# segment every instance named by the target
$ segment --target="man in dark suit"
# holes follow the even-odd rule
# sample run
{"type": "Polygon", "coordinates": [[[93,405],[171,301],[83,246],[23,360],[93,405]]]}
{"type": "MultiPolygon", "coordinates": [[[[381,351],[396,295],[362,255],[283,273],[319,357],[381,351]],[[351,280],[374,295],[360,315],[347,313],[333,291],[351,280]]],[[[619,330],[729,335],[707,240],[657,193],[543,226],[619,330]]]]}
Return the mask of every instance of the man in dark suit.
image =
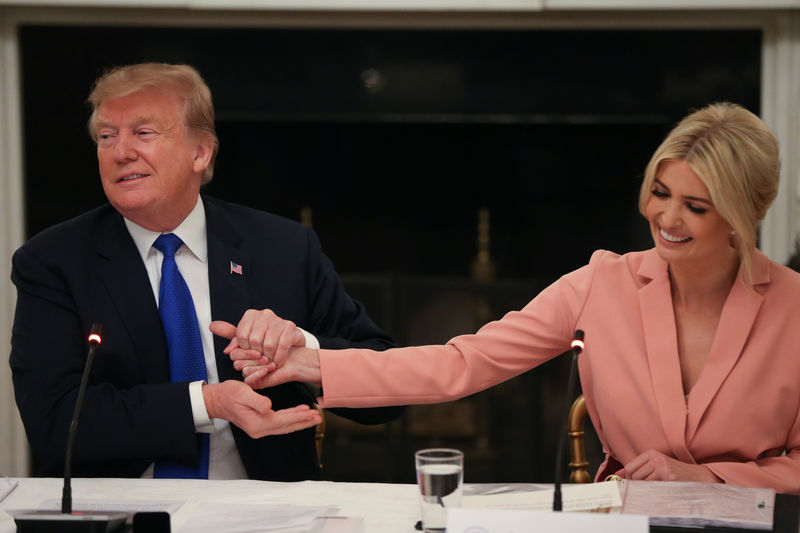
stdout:
{"type": "MultiPolygon", "coordinates": [[[[362,306],[349,297],[311,230],[276,216],[201,196],[200,186],[210,180],[218,147],[210,91],[197,72],[189,66],[146,63],[113,69],[99,78],[89,99],[94,109],[89,126],[96,143],[101,181],[110,203],[38,234],[15,253],[11,278],[19,290],[10,357],[16,399],[33,452],[37,475],[61,476],[67,431],[85,361],[87,332],[94,321],[104,325],[103,341],[97,351],[74,448],[73,475],[119,477],[162,475],[158,466],[169,463],[194,468],[206,462],[199,477],[280,480],[316,479],[320,476],[312,426],[319,422],[319,415],[308,407],[316,395],[306,384],[290,383],[256,393],[242,382],[225,352],[228,340],[212,336],[208,326],[213,319],[239,324],[240,345],[257,346],[266,353],[285,350],[294,345],[333,348],[351,346],[385,349],[393,343],[367,316],[362,306]],[[177,381],[171,364],[172,340],[165,311],[164,274],[170,260],[178,269],[192,312],[198,360],[206,379],[177,381]],[[169,253],[158,247],[162,235],[177,236],[177,250],[169,253]]],[[[401,414],[397,409],[342,410],[340,414],[364,423],[383,423],[401,414]]]]}

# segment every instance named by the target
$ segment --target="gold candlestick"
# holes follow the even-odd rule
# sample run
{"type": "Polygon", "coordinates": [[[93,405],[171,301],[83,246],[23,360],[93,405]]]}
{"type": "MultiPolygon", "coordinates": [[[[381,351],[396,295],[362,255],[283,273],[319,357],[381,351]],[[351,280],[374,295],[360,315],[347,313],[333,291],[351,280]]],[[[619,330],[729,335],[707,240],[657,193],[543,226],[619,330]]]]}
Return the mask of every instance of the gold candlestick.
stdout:
{"type": "Polygon", "coordinates": [[[310,228],[313,227],[312,214],[312,209],[308,206],[303,206],[300,211],[300,220],[302,225],[310,228]]]}
{"type": "Polygon", "coordinates": [[[495,280],[495,266],[490,255],[490,213],[489,209],[484,207],[479,209],[478,214],[477,239],[477,256],[471,266],[472,276],[475,281],[488,282],[495,280]]]}

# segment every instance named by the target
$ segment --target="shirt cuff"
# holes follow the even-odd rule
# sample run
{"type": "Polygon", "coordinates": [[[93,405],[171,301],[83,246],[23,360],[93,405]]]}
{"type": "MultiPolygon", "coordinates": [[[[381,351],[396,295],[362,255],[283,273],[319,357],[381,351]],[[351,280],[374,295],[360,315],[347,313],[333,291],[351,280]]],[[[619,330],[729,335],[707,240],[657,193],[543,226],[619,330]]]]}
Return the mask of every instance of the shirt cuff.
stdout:
{"type": "Polygon", "coordinates": [[[306,342],[305,347],[312,349],[320,349],[320,344],[317,338],[312,334],[298,327],[298,328],[305,338],[306,342]]]}
{"type": "MultiPolygon", "coordinates": [[[[298,328],[304,336],[306,340],[305,348],[316,349],[320,349],[320,344],[318,340],[315,336],[301,328],[298,328]]],[[[306,386],[312,396],[315,397],[319,396],[321,393],[321,389],[316,384],[310,383],[303,383],[304,386],[306,386]]]]}
{"type": "Polygon", "coordinates": [[[212,433],[214,429],[213,423],[208,414],[205,405],[202,388],[206,381],[196,381],[190,383],[189,388],[190,399],[195,428],[196,432],[201,433],[212,433]]]}

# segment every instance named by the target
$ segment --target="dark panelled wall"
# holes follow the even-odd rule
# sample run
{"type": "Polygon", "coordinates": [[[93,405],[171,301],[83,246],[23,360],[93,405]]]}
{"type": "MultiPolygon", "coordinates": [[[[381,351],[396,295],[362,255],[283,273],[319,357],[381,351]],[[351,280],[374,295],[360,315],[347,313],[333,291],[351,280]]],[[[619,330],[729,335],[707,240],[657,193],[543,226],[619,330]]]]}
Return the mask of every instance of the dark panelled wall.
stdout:
{"type": "MultiPolygon", "coordinates": [[[[221,29],[25,26],[20,29],[24,100],[27,230],[30,235],[103,202],[94,153],[85,125],[89,112],[85,100],[93,80],[108,66],[143,61],[186,62],[199,68],[214,93],[221,147],[211,194],[297,219],[303,206],[311,206],[315,229],[352,293],[364,301],[377,321],[402,343],[441,342],[526,303],[548,282],[585,263],[597,247],[622,252],[650,247],[649,232],[636,207],[640,180],[647,160],[669,128],[691,109],[719,100],[731,100],[759,112],[761,35],[759,31],[497,30],[221,29]],[[491,252],[497,275],[493,283],[470,280],[470,264],[476,253],[477,210],[483,206],[491,210],[491,252]]],[[[457,445],[467,452],[467,481],[550,481],[565,363],[558,359],[501,387],[448,406],[411,409],[403,421],[373,431],[332,422],[323,457],[328,478],[339,480],[412,481],[412,449],[434,444],[457,445]]]]}

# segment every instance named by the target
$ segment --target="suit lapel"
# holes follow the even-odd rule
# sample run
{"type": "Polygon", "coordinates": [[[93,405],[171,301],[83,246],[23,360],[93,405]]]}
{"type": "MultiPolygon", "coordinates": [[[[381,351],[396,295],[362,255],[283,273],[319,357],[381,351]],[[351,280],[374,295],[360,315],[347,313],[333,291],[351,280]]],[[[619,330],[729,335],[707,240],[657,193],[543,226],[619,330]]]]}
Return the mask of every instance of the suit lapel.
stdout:
{"type": "MultiPolygon", "coordinates": [[[[708,357],[698,380],[689,396],[689,423],[687,431],[687,441],[691,440],[697,430],[703,415],[741,355],[764,298],[743,279],[741,270],[725,303],[708,357]]],[[[769,283],[769,260],[757,250],[753,262],[753,285],[769,283]]]]}
{"type": "MultiPolygon", "coordinates": [[[[203,197],[206,214],[208,253],[208,263],[209,285],[212,320],[224,320],[236,325],[250,305],[249,279],[252,274],[250,256],[242,247],[243,239],[240,233],[223,211],[222,207],[211,199],[203,197]],[[241,269],[241,273],[235,272],[237,264],[241,269]]],[[[219,380],[236,379],[241,380],[241,375],[234,370],[229,358],[223,351],[229,340],[215,336],[214,343],[219,380]]]]}
{"type": "Polygon", "coordinates": [[[129,335],[135,353],[139,359],[143,375],[146,383],[161,383],[169,380],[168,356],[162,327],[157,307],[147,273],[138,251],[120,216],[115,214],[112,223],[102,228],[97,248],[98,260],[98,273],[129,335]]]}
{"type": "Polygon", "coordinates": [[[645,258],[639,268],[638,275],[651,280],[639,290],[639,300],[647,354],[653,391],[663,429],[669,446],[674,457],[685,462],[694,462],[686,444],[685,432],[687,420],[686,408],[681,377],[677,341],[677,333],[670,289],[670,283],[666,264],[653,249],[645,258]]]}

